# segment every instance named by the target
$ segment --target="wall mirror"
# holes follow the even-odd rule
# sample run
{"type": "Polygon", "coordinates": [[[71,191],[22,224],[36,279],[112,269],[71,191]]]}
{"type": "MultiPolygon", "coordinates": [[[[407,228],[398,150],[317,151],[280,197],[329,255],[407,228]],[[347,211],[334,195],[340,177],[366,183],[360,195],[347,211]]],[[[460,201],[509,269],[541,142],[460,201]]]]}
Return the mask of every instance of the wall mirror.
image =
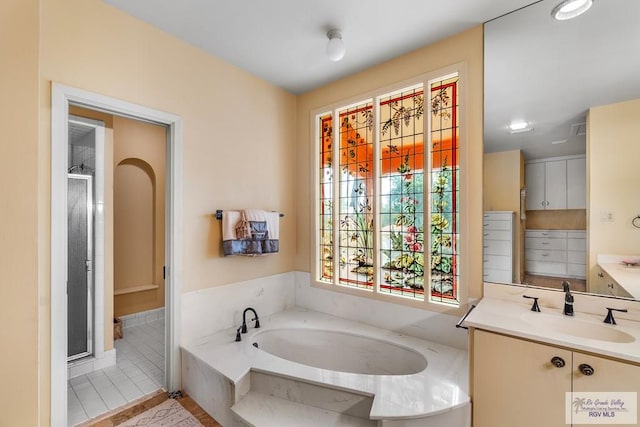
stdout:
{"type": "MultiPolygon", "coordinates": [[[[588,11],[573,19],[561,21],[552,18],[552,10],[561,0],[542,0],[486,23],[484,47],[484,215],[484,281],[500,283],[525,283],[534,286],[561,288],[562,280],[569,280],[572,290],[640,299],[640,290],[627,293],[611,291],[598,263],[598,256],[615,255],[640,258],[640,231],[631,224],[640,211],[640,167],[629,159],[640,154],[635,148],[640,142],[629,127],[640,118],[640,76],[640,2],[636,0],[596,1],[588,11]],[[625,105],[624,109],[608,109],[610,105],[625,105]],[[513,239],[508,243],[499,241],[509,236],[513,239]]],[[[640,283],[640,266],[637,275],[640,283]]]]}

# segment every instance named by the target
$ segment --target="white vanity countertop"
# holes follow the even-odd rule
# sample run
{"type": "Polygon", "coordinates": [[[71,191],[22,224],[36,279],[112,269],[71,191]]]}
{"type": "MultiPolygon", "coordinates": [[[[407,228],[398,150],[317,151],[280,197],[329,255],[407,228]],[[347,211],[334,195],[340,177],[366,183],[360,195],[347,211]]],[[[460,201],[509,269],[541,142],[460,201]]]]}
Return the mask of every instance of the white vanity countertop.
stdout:
{"type": "Polygon", "coordinates": [[[560,309],[541,307],[541,312],[537,313],[530,310],[532,301],[516,302],[496,298],[484,297],[467,317],[463,324],[466,326],[504,334],[607,356],[627,361],[640,363],[640,322],[616,318],[617,325],[604,324],[602,315],[594,315],[577,312],[573,317],[563,315],[560,309]],[[633,342],[615,342],[590,338],[609,331],[614,335],[623,335],[633,342]],[[579,334],[563,333],[562,330],[571,331],[575,327],[579,334]]]}
{"type": "Polygon", "coordinates": [[[636,299],[640,299],[640,265],[634,266],[625,266],[621,261],[627,259],[636,260],[640,260],[640,256],[598,255],[597,257],[598,265],[614,280],[636,299]]]}
{"type": "Polygon", "coordinates": [[[235,342],[236,328],[222,331],[212,336],[206,343],[186,345],[182,347],[237,385],[252,369],[326,386],[375,396],[370,415],[372,419],[416,418],[425,415],[443,413],[468,404],[470,399],[467,393],[467,352],[446,346],[321,313],[301,308],[296,308],[259,319],[262,327],[256,330],[250,326],[248,333],[242,335],[242,342],[235,342]],[[411,375],[365,375],[327,370],[292,362],[275,356],[252,346],[254,334],[266,329],[293,328],[345,331],[349,333],[382,340],[411,348],[421,353],[427,358],[428,366],[424,371],[411,375]]]}

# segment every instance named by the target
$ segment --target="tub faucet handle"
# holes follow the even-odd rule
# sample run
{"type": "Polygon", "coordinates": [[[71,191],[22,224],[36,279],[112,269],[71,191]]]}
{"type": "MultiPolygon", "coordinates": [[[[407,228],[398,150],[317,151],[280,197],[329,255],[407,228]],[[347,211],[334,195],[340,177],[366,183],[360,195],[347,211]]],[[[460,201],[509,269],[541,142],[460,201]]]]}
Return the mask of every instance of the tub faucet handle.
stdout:
{"type": "Polygon", "coordinates": [[[241,340],[241,331],[242,327],[239,327],[237,330],[236,335],[235,342],[240,342],[241,340]]]}
{"type": "Polygon", "coordinates": [[[539,312],[541,311],[539,307],[538,302],[539,297],[533,297],[525,295],[523,295],[523,298],[532,299],[535,301],[533,303],[530,311],[539,312]]]}

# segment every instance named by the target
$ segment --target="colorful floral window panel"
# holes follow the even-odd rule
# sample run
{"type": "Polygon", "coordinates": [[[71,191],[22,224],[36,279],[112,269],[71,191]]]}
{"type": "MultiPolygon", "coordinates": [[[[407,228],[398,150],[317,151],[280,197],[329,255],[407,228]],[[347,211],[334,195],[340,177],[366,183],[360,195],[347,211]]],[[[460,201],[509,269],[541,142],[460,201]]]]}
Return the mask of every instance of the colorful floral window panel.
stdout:
{"type": "Polygon", "coordinates": [[[423,85],[419,85],[379,97],[379,130],[380,152],[379,162],[380,178],[379,206],[380,212],[380,282],[379,292],[401,296],[424,301],[425,274],[424,217],[424,97],[423,85]]]}
{"type": "Polygon", "coordinates": [[[319,131],[318,136],[320,140],[318,146],[320,149],[319,157],[320,161],[319,168],[319,189],[318,187],[319,201],[319,253],[320,257],[319,264],[319,280],[328,283],[332,283],[333,279],[334,264],[333,223],[333,145],[333,126],[331,113],[325,113],[318,118],[319,131]]]}
{"type": "Polygon", "coordinates": [[[373,210],[373,133],[372,102],[367,102],[339,110],[338,117],[340,122],[339,137],[339,184],[337,225],[339,238],[339,284],[354,287],[372,289],[373,283],[373,250],[374,236],[373,227],[374,223],[373,210]]]}
{"type": "Polygon", "coordinates": [[[459,192],[460,188],[459,165],[460,156],[459,127],[458,75],[438,81],[429,82],[430,98],[430,123],[429,127],[431,154],[431,192],[430,196],[431,206],[431,219],[429,240],[431,277],[429,297],[431,302],[459,305],[459,244],[460,240],[459,229],[459,192]]]}

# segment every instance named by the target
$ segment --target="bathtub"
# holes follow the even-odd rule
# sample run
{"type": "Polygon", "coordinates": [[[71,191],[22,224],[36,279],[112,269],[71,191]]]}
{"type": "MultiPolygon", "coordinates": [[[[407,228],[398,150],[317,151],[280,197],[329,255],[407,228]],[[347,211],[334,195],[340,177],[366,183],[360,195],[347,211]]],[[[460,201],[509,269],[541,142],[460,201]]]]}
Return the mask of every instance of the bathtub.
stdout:
{"type": "Polygon", "coordinates": [[[296,328],[272,329],[259,332],[253,337],[253,341],[259,349],[278,357],[305,365],[333,371],[369,375],[411,375],[423,371],[427,366],[427,360],[423,355],[413,349],[381,340],[338,331],[296,328]]]}
{"type": "Polygon", "coordinates": [[[465,351],[302,308],[295,308],[260,319],[263,328],[258,329],[250,328],[248,334],[242,334],[242,342],[235,342],[236,332],[234,328],[219,332],[206,341],[182,346],[182,380],[185,391],[224,426],[246,425],[238,421],[231,408],[240,403],[267,375],[273,384],[271,394],[277,393],[277,389],[286,389],[286,397],[299,400],[298,396],[290,397],[291,390],[298,390],[302,387],[315,387],[314,395],[319,395],[326,390],[366,397],[372,400],[363,416],[380,426],[399,427],[430,426],[466,427],[470,425],[470,400],[468,394],[468,372],[467,355],[465,351]]]}

